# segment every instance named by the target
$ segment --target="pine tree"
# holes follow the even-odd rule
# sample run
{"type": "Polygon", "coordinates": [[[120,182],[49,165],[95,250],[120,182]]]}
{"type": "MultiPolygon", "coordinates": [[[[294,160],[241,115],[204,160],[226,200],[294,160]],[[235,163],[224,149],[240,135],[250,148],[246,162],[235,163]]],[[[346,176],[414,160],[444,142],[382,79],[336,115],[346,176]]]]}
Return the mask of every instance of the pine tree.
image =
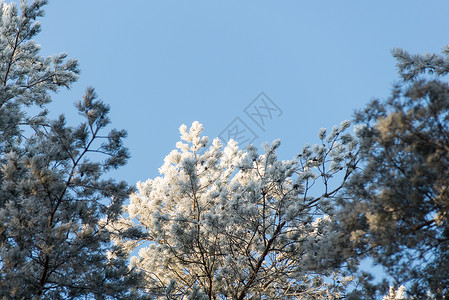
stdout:
{"type": "Polygon", "coordinates": [[[403,81],[394,87],[392,96],[386,101],[375,100],[364,109],[356,113],[364,168],[353,176],[344,193],[344,208],[341,220],[350,233],[355,244],[362,253],[369,253],[375,261],[385,266],[397,285],[403,284],[408,287],[409,294],[421,300],[432,295],[440,299],[449,297],[449,125],[449,86],[446,79],[449,72],[449,48],[445,48],[442,55],[431,54],[421,55],[412,55],[400,49],[396,49],[393,53],[398,61],[398,69],[403,81]]]}
{"type": "Polygon", "coordinates": [[[123,145],[122,140],[126,135],[126,131],[114,130],[105,133],[105,128],[109,123],[108,115],[109,107],[97,99],[93,89],[89,87],[83,99],[77,103],[77,110],[87,120],[76,127],[68,126],[62,115],[56,120],[49,120],[44,106],[51,101],[51,92],[56,92],[62,87],[68,87],[77,80],[79,71],[77,61],[61,54],[46,58],[39,55],[39,47],[32,39],[40,30],[40,24],[35,20],[43,15],[43,7],[47,1],[37,0],[30,4],[23,0],[19,10],[15,4],[0,3],[0,234],[0,295],[7,299],[63,299],[89,296],[101,299],[108,297],[122,298],[129,295],[128,287],[137,279],[126,264],[126,255],[111,246],[109,233],[99,219],[114,220],[120,212],[122,204],[131,190],[126,183],[105,178],[106,172],[123,165],[129,156],[127,149],[123,145]],[[41,111],[30,116],[29,106],[41,111]],[[99,154],[104,156],[104,161],[95,160],[99,154]]]}
{"type": "Polygon", "coordinates": [[[333,222],[334,211],[333,206],[334,197],[351,173],[357,161],[357,143],[351,134],[343,133],[349,126],[349,122],[344,122],[327,134],[324,128],[320,132],[321,145],[306,146],[300,154],[291,160],[281,161],[277,159],[276,150],[279,146],[279,140],[266,145],[264,154],[258,156],[256,147],[252,146],[242,151],[232,139],[224,148],[217,138],[202,152],[209,140],[201,135],[203,126],[195,121],[189,131],[184,124],[180,129],[182,141],[177,143],[178,150],[173,150],[166,158],[160,170],[161,176],[138,184],[138,192],[132,195],[124,216],[112,225],[117,234],[116,242],[129,252],[138,251],[138,255],[131,258],[131,266],[145,272],[148,284],[146,291],[171,299],[186,299],[187,295],[194,299],[309,299],[342,297],[353,279],[338,268],[350,253],[348,239],[340,233],[337,223],[333,222]],[[144,235],[136,240],[123,238],[124,233],[143,231],[144,235]]]}

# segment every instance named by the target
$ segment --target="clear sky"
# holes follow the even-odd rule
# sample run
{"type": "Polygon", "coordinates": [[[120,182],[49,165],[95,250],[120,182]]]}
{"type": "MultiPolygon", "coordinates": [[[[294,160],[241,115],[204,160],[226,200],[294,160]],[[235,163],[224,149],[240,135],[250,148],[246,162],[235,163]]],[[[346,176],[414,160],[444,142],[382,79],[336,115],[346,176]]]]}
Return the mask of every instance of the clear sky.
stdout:
{"type": "Polygon", "coordinates": [[[178,127],[184,123],[189,125],[196,120],[204,124],[205,134],[212,138],[221,134],[235,125],[227,126],[236,118],[257,136],[254,141],[256,146],[279,137],[282,141],[280,157],[285,160],[299,152],[304,144],[317,142],[317,134],[320,127],[329,127],[351,117],[354,109],[361,108],[371,99],[388,97],[393,83],[398,80],[394,61],[390,52],[393,47],[401,47],[415,53],[439,52],[442,46],[449,43],[449,1],[298,1],[241,1],[214,1],[210,0],[194,1],[161,1],[52,0],[46,8],[46,15],[41,21],[43,29],[36,40],[42,45],[42,55],[48,55],[63,52],[79,60],[82,72],[80,80],[68,92],[63,91],[54,97],[53,112],[68,114],[75,124],[77,119],[73,102],[81,98],[87,86],[93,85],[102,100],[111,105],[112,127],[127,129],[129,136],[126,141],[132,155],[128,165],[113,174],[116,178],[126,180],[131,184],[157,176],[164,157],[172,150],[179,139],[178,127]],[[271,106],[272,119],[264,118],[265,124],[261,128],[244,112],[256,108],[262,113],[271,106]],[[268,98],[253,100],[263,91],[268,98]]]}

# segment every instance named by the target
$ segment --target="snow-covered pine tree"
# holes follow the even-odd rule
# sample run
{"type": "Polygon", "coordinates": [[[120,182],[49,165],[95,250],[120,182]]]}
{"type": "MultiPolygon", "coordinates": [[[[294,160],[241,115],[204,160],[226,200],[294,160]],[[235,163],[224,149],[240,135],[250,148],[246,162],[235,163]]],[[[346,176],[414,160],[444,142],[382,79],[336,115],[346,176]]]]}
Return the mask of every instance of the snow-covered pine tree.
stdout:
{"type": "Polygon", "coordinates": [[[67,126],[63,116],[54,121],[48,120],[44,106],[51,101],[51,92],[56,92],[61,87],[69,87],[78,77],[78,62],[61,54],[46,58],[39,55],[39,46],[31,39],[41,30],[37,18],[43,15],[42,6],[48,1],[36,0],[29,4],[23,0],[20,5],[0,3],[0,296],[4,299],[62,299],[94,296],[100,300],[108,296],[122,298],[128,295],[127,289],[133,281],[126,263],[126,255],[112,249],[108,231],[98,222],[102,217],[112,221],[119,214],[123,202],[130,190],[126,183],[104,178],[105,173],[124,164],[129,156],[121,141],[127,133],[116,130],[104,132],[109,120],[107,116],[109,107],[96,99],[95,91],[89,87],[83,100],[77,104],[78,111],[87,121],[75,127],[67,126]],[[27,116],[26,107],[43,108],[36,114],[27,116]],[[93,160],[92,154],[105,156],[103,161],[93,160]]]}
{"type": "Polygon", "coordinates": [[[352,135],[344,132],[350,125],[345,121],[327,134],[325,128],[320,131],[321,144],[304,147],[303,152],[291,160],[279,161],[276,156],[279,140],[265,146],[265,153],[258,156],[256,147],[251,146],[241,151],[232,139],[224,148],[217,138],[204,152],[199,150],[207,145],[207,138],[201,136],[202,125],[195,121],[189,131],[184,124],[180,129],[182,141],[177,143],[177,149],[169,154],[160,170],[161,176],[138,184],[138,193],[133,194],[124,216],[112,225],[118,234],[116,242],[129,252],[138,250],[138,256],[131,257],[131,265],[145,272],[147,280],[147,292],[155,293],[168,299],[186,299],[190,292],[193,299],[231,299],[309,299],[342,297],[353,278],[345,275],[338,267],[349,256],[348,237],[340,234],[338,224],[333,222],[333,206],[334,196],[351,173],[357,162],[357,143],[352,135]],[[147,235],[137,240],[124,239],[122,233],[142,230],[147,235]]]}

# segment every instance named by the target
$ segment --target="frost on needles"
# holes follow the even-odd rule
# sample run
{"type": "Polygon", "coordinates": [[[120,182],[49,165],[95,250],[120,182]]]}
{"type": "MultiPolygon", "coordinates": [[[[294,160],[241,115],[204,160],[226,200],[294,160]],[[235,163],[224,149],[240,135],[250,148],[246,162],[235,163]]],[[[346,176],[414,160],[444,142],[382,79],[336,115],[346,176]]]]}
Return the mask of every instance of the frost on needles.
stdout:
{"type": "Polygon", "coordinates": [[[276,150],[280,145],[279,140],[265,145],[263,154],[258,154],[256,147],[250,146],[245,150],[240,149],[235,141],[231,140],[225,145],[217,138],[207,147],[208,139],[200,135],[204,127],[195,121],[189,129],[184,125],[180,126],[181,140],[166,158],[160,170],[161,176],[138,184],[138,192],[131,195],[130,204],[125,207],[125,214],[110,225],[118,233],[116,243],[127,252],[135,251],[136,255],[131,258],[131,266],[146,273],[148,292],[174,299],[183,299],[183,295],[202,292],[210,299],[288,298],[339,297],[344,296],[353,278],[338,268],[350,254],[346,247],[347,237],[342,235],[334,218],[333,203],[335,195],[354,168],[357,146],[356,140],[351,134],[343,132],[349,127],[349,122],[344,122],[329,133],[320,133],[321,143],[312,147],[306,146],[301,153],[290,160],[281,161],[277,158],[276,150]],[[123,238],[123,234],[130,231],[142,231],[142,238],[135,240],[123,238]]]}
{"type": "Polygon", "coordinates": [[[110,169],[122,166],[130,156],[122,141],[126,135],[126,131],[116,130],[107,131],[109,107],[97,99],[93,88],[88,88],[84,97],[77,105],[78,111],[86,120],[77,126],[68,126],[63,115],[54,120],[48,119],[45,107],[51,100],[51,93],[56,92],[62,87],[69,87],[77,80],[79,71],[77,61],[63,53],[49,57],[39,56],[40,47],[32,39],[41,29],[36,19],[43,15],[42,6],[47,2],[37,0],[28,5],[27,1],[21,1],[20,10],[14,2],[10,4],[0,3],[0,295],[1,299],[60,299],[94,297],[102,300],[106,297],[121,298],[132,296],[131,288],[138,278],[126,265],[127,254],[118,252],[110,243],[110,232],[98,221],[107,216],[109,220],[114,220],[120,212],[122,203],[128,196],[131,190],[126,183],[108,179],[105,173],[110,169]],[[104,160],[97,160],[99,152],[104,160]]]}

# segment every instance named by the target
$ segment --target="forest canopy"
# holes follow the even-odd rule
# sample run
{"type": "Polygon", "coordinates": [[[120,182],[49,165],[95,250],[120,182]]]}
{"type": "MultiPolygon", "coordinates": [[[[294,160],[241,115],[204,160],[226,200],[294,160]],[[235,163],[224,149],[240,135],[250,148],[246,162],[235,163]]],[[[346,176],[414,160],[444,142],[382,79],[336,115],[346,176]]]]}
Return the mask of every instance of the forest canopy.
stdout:
{"type": "Polygon", "coordinates": [[[69,125],[64,115],[52,119],[47,109],[55,92],[70,87],[78,80],[80,72],[77,60],[64,53],[46,57],[40,55],[41,47],[34,40],[41,29],[38,19],[44,15],[45,0],[23,1],[19,4],[0,2],[0,295],[4,299],[372,299],[445,299],[449,297],[449,213],[449,84],[449,48],[445,46],[441,54],[413,54],[401,49],[393,49],[401,81],[395,85],[388,100],[374,100],[354,113],[354,121],[344,121],[330,129],[320,128],[314,145],[307,144],[288,160],[279,159],[277,153],[282,145],[278,139],[260,149],[253,145],[243,147],[233,140],[210,139],[202,135],[203,124],[180,125],[180,140],[166,157],[157,177],[132,185],[112,177],[109,172],[125,165],[131,156],[124,142],[126,130],[110,129],[109,106],[99,99],[93,87],[87,87],[83,98],[75,103],[76,111],[84,119],[78,125],[69,125]],[[384,268],[383,280],[377,280],[360,264],[367,259],[384,268]]]}

